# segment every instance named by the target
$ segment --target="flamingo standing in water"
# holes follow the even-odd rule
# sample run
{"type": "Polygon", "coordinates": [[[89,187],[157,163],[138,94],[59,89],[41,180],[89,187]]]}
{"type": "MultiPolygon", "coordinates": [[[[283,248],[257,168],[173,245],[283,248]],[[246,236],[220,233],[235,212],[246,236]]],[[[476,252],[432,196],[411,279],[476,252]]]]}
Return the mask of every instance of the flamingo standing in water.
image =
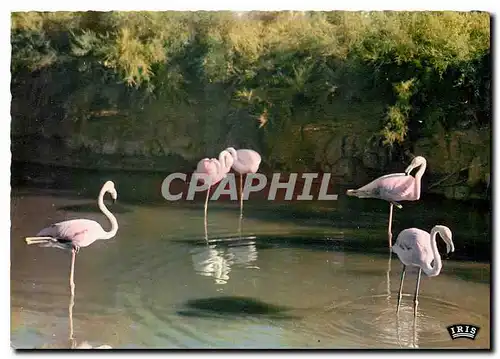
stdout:
{"type": "Polygon", "coordinates": [[[403,265],[397,305],[397,312],[399,312],[399,307],[402,294],[403,282],[407,266],[419,267],[415,292],[414,297],[414,315],[415,317],[418,304],[418,293],[422,269],[428,277],[434,277],[440,274],[442,267],[442,263],[436,242],[436,235],[439,234],[441,238],[445,241],[447,249],[447,253],[454,252],[454,245],[452,239],[452,232],[448,227],[441,225],[435,225],[431,230],[430,234],[423,230],[416,228],[411,228],[403,230],[398,236],[395,244],[391,249],[399,258],[403,265]]]}
{"type": "Polygon", "coordinates": [[[228,151],[224,150],[219,155],[219,159],[211,158],[205,158],[199,161],[196,169],[193,175],[194,178],[200,181],[204,184],[208,182],[209,186],[207,192],[204,209],[205,229],[205,234],[207,237],[207,210],[210,191],[211,187],[219,182],[224,178],[230,170],[233,163],[233,158],[228,151]]]}
{"type": "Polygon", "coordinates": [[[421,189],[421,179],[425,171],[427,163],[426,158],[417,155],[406,169],[404,173],[396,173],[383,176],[376,179],[364,186],[357,189],[350,189],[345,193],[350,196],[354,196],[360,198],[375,198],[384,200],[390,203],[388,234],[389,248],[392,248],[392,227],[393,205],[401,209],[402,205],[397,201],[415,201],[420,199],[421,189]],[[414,177],[411,175],[412,169],[420,167],[414,177]]]}
{"type": "Polygon", "coordinates": [[[72,250],[72,255],[70,278],[71,295],[74,296],[74,271],[75,257],[81,247],[86,247],[98,240],[105,239],[109,239],[115,236],[118,230],[118,224],[116,218],[105,206],[103,200],[105,193],[109,193],[115,202],[117,198],[117,193],[113,181],[107,181],[101,189],[98,198],[98,205],[101,210],[111,222],[111,231],[105,231],[99,223],[95,221],[87,219],[74,219],[53,224],[49,227],[42,229],[35,237],[26,237],[25,240],[28,245],[35,244],[40,244],[41,247],[53,247],[65,250],[72,250]]]}
{"type": "Polygon", "coordinates": [[[239,173],[240,180],[240,184],[239,188],[240,192],[240,219],[244,216],[242,211],[243,205],[243,195],[242,174],[256,173],[258,171],[261,161],[261,157],[259,153],[253,150],[249,149],[244,149],[236,150],[232,147],[229,147],[225,150],[230,153],[232,157],[234,162],[232,167],[235,171],[239,173]]]}

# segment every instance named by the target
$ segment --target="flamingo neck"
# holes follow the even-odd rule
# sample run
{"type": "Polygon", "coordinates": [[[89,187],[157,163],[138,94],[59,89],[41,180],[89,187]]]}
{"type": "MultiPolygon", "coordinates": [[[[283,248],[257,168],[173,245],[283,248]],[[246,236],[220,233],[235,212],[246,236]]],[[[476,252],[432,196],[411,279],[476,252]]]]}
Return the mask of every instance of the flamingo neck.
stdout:
{"type": "Polygon", "coordinates": [[[104,231],[104,235],[102,239],[107,239],[111,238],[115,236],[118,230],[118,224],[116,219],[114,215],[108,210],[103,201],[104,194],[107,192],[107,188],[102,188],[98,198],[98,205],[100,209],[106,217],[110,220],[111,224],[111,230],[109,231],[104,231]]]}
{"type": "Polygon", "coordinates": [[[417,199],[420,199],[421,191],[421,179],[426,169],[426,163],[424,162],[420,167],[416,174],[415,175],[415,192],[417,199]]]}
{"type": "Polygon", "coordinates": [[[421,179],[426,169],[426,164],[424,161],[420,167],[416,174],[415,173],[415,178],[419,180],[421,179]]]}
{"type": "Polygon", "coordinates": [[[233,157],[228,151],[225,150],[221,152],[219,156],[219,161],[221,165],[221,170],[225,173],[229,172],[234,162],[233,157]]]}
{"type": "Polygon", "coordinates": [[[230,154],[233,158],[233,159],[235,163],[238,159],[237,151],[234,148],[230,147],[225,150],[230,153],[230,154]]]}
{"type": "Polygon", "coordinates": [[[436,242],[436,236],[440,229],[432,228],[430,235],[430,242],[433,255],[434,259],[434,266],[430,266],[430,262],[425,264],[422,269],[427,276],[432,277],[439,275],[442,268],[442,264],[441,257],[438,250],[436,242]]]}

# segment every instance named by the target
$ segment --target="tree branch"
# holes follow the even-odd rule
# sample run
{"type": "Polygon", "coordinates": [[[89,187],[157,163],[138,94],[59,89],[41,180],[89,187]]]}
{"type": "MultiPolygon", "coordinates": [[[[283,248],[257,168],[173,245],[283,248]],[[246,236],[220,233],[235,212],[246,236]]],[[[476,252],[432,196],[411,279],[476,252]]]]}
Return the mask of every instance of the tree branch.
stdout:
{"type": "Polygon", "coordinates": [[[466,167],[460,169],[446,176],[440,180],[430,185],[429,185],[428,189],[430,189],[437,186],[453,176],[465,170],[469,169],[473,167],[482,166],[486,165],[482,163],[478,165],[469,165],[466,167]]]}

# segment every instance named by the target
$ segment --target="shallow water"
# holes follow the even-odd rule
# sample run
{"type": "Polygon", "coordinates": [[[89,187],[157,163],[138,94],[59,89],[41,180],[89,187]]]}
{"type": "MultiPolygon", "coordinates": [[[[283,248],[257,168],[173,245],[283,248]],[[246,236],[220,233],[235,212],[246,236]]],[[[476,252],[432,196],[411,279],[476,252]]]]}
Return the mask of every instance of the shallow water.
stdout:
{"type": "MultiPolygon", "coordinates": [[[[413,296],[416,280],[416,272],[407,272],[399,318],[395,315],[401,264],[395,255],[389,260],[386,235],[387,206],[370,203],[363,207],[358,202],[340,203],[335,208],[323,209],[319,203],[308,209],[308,215],[302,210],[279,216],[295,207],[291,203],[268,211],[261,203],[245,203],[243,223],[239,223],[239,203],[209,203],[208,243],[204,239],[203,203],[168,203],[149,205],[121,201],[119,188],[119,203],[107,206],[116,214],[120,227],[117,237],[81,249],[76,259],[75,275],[76,291],[72,316],[74,337],[77,343],[106,344],[116,348],[453,348],[490,348],[490,263],[472,261],[475,250],[468,250],[467,258],[460,258],[460,251],[467,248],[463,237],[476,239],[489,234],[489,221],[476,220],[473,227],[459,222],[453,229],[458,253],[443,258],[443,269],[439,277],[429,278],[422,274],[417,321],[413,316],[413,296]],[[481,327],[475,341],[465,339],[451,340],[445,327],[460,323],[468,323],[481,327]]],[[[69,346],[69,281],[70,254],[58,249],[27,246],[23,238],[56,221],[83,217],[97,220],[107,229],[109,225],[92,199],[79,197],[76,192],[46,191],[38,189],[15,188],[12,195],[11,288],[12,323],[11,341],[14,348],[57,348],[69,346]]],[[[403,209],[395,214],[394,236],[410,222],[403,209]]],[[[421,201],[420,206],[426,206],[446,219],[450,209],[421,201]]],[[[434,219],[421,215],[418,226],[427,230],[434,219]]],[[[461,209],[464,218],[488,218],[474,210],[468,214],[461,209]]]]}

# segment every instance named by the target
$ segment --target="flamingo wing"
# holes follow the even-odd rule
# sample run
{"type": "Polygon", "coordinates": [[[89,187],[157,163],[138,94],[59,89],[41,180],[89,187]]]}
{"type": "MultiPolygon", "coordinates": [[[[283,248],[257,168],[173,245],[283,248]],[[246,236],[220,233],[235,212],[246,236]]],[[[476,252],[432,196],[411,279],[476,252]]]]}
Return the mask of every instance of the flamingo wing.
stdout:
{"type": "Polygon", "coordinates": [[[432,257],[430,242],[430,234],[422,230],[415,228],[409,228],[401,232],[398,237],[396,243],[393,248],[393,252],[397,254],[400,259],[405,265],[421,267],[423,263],[425,263],[430,256],[432,257]]]}
{"type": "Polygon", "coordinates": [[[229,173],[230,167],[226,170],[222,164],[216,159],[214,159],[214,163],[215,165],[216,171],[212,178],[212,185],[213,185],[221,181],[222,179],[226,178],[228,171],[229,173]]]}
{"type": "Polygon", "coordinates": [[[261,157],[259,153],[253,150],[249,149],[242,149],[237,151],[237,161],[233,164],[233,168],[238,172],[243,173],[255,173],[257,172],[261,162],[261,157]]]}
{"type": "Polygon", "coordinates": [[[379,189],[379,194],[381,198],[392,201],[410,200],[413,199],[414,188],[415,182],[415,178],[409,175],[401,175],[385,176],[380,179],[378,183],[379,189]]]}
{"type": "Polygon", "coordinates": [[[395,182],[392,182],[394,178],[406,177],[405,173],[397,173],[385,175],[376,179],[365,185],[355,190],[357,196],[361,198],[367,198],[371,197],[376,198],[381,198],[381,191],[389,184],[395,182]]]}
{"type": "Polygon", "coordinates": [[[201,174],[210,174],[211,169],[212,165],[212,160],[208,158],[204,158],[198,162],[196,170],[195,169],[194,173],[201,174]]]}
{"type": "Polygon", "coordinates": [[[215,184],[222,180],[227,174],[222,170],[222,166],[218,160],[214,158],[210,159],[206,158],[198,162],[197,168],[195,171],[195,177],[203,183],[205,183],[205,178],[197,175],[202,174],[209,176],[211,181],[211,185],[215,184]]]}
{"type": "Polygon", "coordinates": [[[73,244],[81,247],[85,247],[101,237],[104,232],[100,224],[92,220],[84,219],[77,219],[56,223],[49,227],[42,229],[36,236],[43,236],[52,237],[62,244],[66,244],[68,245],[73,244]]]}

